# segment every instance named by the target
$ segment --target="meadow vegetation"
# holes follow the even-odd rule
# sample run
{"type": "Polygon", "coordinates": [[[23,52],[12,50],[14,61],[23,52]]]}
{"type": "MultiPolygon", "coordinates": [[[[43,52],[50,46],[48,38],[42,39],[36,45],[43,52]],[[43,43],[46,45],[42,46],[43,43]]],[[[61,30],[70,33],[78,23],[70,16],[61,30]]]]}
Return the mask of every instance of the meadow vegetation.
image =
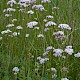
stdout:
{"type": "Polygon", "coordinates": [[[0,80],[80,80],[80,0],[0,0],[0,80]]]}

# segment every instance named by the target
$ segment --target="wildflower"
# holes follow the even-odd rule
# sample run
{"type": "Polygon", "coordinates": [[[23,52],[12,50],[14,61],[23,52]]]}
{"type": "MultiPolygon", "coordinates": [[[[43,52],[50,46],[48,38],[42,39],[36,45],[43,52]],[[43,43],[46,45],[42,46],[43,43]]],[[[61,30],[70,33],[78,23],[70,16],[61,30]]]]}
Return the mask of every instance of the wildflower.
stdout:
{"type": "Polygon", "coordinates": [[[26,38],[29,37],[29,34],[26,34],[26,38]]]}
{"type": "Polygon", "coordinates": [[[16,4],[16,1],[15,0],[11,0],[6,3],[9,4],[12,8],[13,4],[16,4]]]}
{"type": "Polygon", "coordinates": [[[43,22],[47,22],[47,19],[44,19],[43,22]]]}
{"type": "Polygon", "coordinates": [[[18,2],[23,3],[35,3],[37,1],[35,0],[21,0],[18,2]]]}
{"type": "Polygon", "coordinates": [[[12,31],[8,29],[3,31],[2,30],[1,34],[6,34],[12,32],[12,31]]]}
{"type": "Polygon", "coordinates": [[[57,71],[55,68],[51,68],[51,72],[52,70],[55,74],[57,71]]]}
{"type": "Polygon", "coordinates": [[[62,56],[63,59],[66,59],[66,56],[62,56]]]}
{"type": "Polygon", "coordinates": [[[35,30],[39,30],[39,27],[34,27],[35,30]]]}
{"type": "Polygon", "coordinates": [[[54,48],[51,46],[49,46],[45,49],[48,51],[54,48]]]}
{"type": "Polygon", "coordinates": [[[54,52],[53,56],[57,57],[60,56],[61,58],[62,54],[60,54],[64,51],[61,49],[54,49],[53,52],[54,52]]]}
{"type": "Polygon", "coordinates": [[[57,76],[58,75],[54,74],[53,73],[52,78],[56,78],[57,76]]]}
{"type": "Polygon", "coordinates": [[[30,14],[34,14],[35,13],[31,10],[26,13],[30,14]]]}
{"type": "Polygon", "coordinates": [[[74,52],[72,48],[72,46],[66,46],[65,51],[67,53],[70,55],[72,55],[73,51],[74,52]]]}
{"type": "Polygon", "coordinates": [[[13,15],[11,14],[5,14],[5,17],[9,17],[13,15]]]}
{"type": "Polygon", "coordinates": [[[21,26],[17,26],[16,29],[20,30],[23,29],[21,26]]]}
{"type": "Polygon", "coordinates": [[[18,67],[14,67],[13,70],[14,74],[17,74],[19,72],[19,68],[18,67]]]}
{"type": "Polygon", "coordinates": [[[17,22],[17,19],[13,19],[12,22],[13,24],[16,20],[17,22]]]}
{"type": "Polygon", "coordinates": [[[61,40],[65,38],[64,33],[63,31],[56,31],[58,32],[54,32],[53,35],[55,35],[55,39],[57,40],[61,40]]]}
{"type": "Polygon", "coordinates": [[[50,51],[45,51],[43,54],[43,56],[46,56],[49,52],[50,51]]]}
{"type": "Polygon", "coordinates": [[[15,12],[17,10],[12,8],[6,8],[8,9],[4,9],[3,12],[15,12]]]}
{"type": "Polygon", "coordinates": [[[38,61],[40,61],[40,64],[46,63],[44,62],[49,60],[49,58],[42,58],[38,61]]]}
{"type": "Polygon", "coordinates": [[[80,52],[76,53],[78,54],[74,54],[75,57],[80,57],[80,52]]]}
{"type": "Polygon", "coordinates": [[[25,9],[19,9],[19,13],[20,12],[24,13],[25,11],[25,9]]]}
{"type": "Polygon", "coordinates": [[[50,29],[48,28],[46,28],[45,27],[44,32],[46,32],[50,29]]]}
{"type": "Polygon", "coordinates": [[[38,24],[38,22],[34,21],[27,23],[27,28],[32,28],[38,24]]]}
{"type": "Polygon", "coordinates": [[[61,80],[70,80],[66,78],[65,78],[61,78],[61,80]]]}
{"type": "Polygon", "coordinates": [[[50,15],[46,16],[46,18],[48,18],[52,19],[54,17],[50,15]]]}
{"type": "Polygon", "coordinates": [[[64,35],[64,32],[62,31],[56,31],[58,32],[54,32],[53,35],[64,35]]]}
{"type": "Polygon", "coordinates": [[[38,58],[37,56],[37,60],[40,60],[41,59],[40,55],[38,58]]]}
{"type": "Polygon", "coordinates": [[[42,0],[41,3],[52,2],[49,0],[42,0]]]}
{"type": "Polygon", "coordinates": [[[32,9],[40,10],[41,11],[45,10],[43,6],[40,4],[38,5],[34,5],[33,4],[32,9]]]}
{"type": "Polygon", "coordinates": [[[45,24],[46,27],[51,26],[56,26],[56,23],[52,21],[50,21],[45,24]]]}
{"type": "Polygon", "coordinates": [[[12,36],[13,34],[13,36],[17,36],[21,34],[18,32],[13,32],[12,36]]]}
{"type": "Polygon", "coordinates": [[[67,24],[59,24],[58,28],[64,29],[71,30],[71,27],[67,24]]]}
{"type": "Polygon", "coordinates": [[[13,24],[9,24],[5,27],[9,27],[7,28],[12,27],[15,25],[13,24]]]}
{"type": "Polygon", "coordinates": [[[37,35],[38,38],[43,38],[45,36],[42,34],[37,35]]]}

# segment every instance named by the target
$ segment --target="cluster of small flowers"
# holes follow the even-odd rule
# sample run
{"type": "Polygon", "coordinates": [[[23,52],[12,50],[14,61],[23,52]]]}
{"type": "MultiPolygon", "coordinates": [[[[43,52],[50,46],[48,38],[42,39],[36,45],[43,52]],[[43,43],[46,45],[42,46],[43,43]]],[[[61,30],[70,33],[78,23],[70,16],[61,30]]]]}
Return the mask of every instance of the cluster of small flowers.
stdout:
{"type": "Polygon", "coordinates": [[[63,50],[61,49],[54,49],[53,52],[54,52],[53,56],[57,57],[61,57],[62,56],[63,50]]]}
{"type": "Polygon", "coordinates": [[[79,51],[78,53],[73,55],[78,58],[80,57],[80,52],[79,51]]]}
{"type": "Polygon", "coordinates": [[[20,30],[24,29],[20,26],[17,26],[16,29],[20,30]]]}
{"type": "Polygon", "coordinates": [[[8,9],[4,9],[3,12],[15,12],[17,10],[12,8],[6,8],[8,9]]]}
{"type": "Polygon", "coordinates": [[[5,17],[9,17],[13,15],[11,14],[5,14],[5,17]]]}
{"type": "Polygon", "coordinates": [[[50,21],[45,24],[46,27],[51,26],[56,26],[56,23],[52,21],[50,21]]]}
{"type": "Polygon", "coordinates": [[[51,29],[48,28],[46,28],[45,27],[44,32],[46,32],[51,29]]]}
{"type": "Polygon", "coordinates": [[[8,29],[0,32],[2,33],[0,34],[5,34],[13,32],[12,31],[8,29]]]}
{"type": "Polygon", "coordinates": [[[67,24],[60,24],[59,23],[58,28],[64,29],[71,30],[71,27],[67,24]]]}
{"type": "Polygon", "coordinates": [[[58,40],[62,40],[66,37],[65,36],[63,31],[56,31],[58,32],[54,32],[53,35],[55,35],[55,39],[58,40]]]}
{"type": "Polygon", "coordinates": [[[61,78],[61,80],[70,80],[66,78],[65,78],[61,78]]]}
{"type": "Polygon", "coordinates": [[[14,74],[18,74],[19,70],[19,68],[18,67],[14,67],[13,70],[14,74]]]}
{"type": "Polygon", "coordinates": [[[52,1],[49,0],[42,0],[41,3],[44,3],[48,2],[48,3],[52,1]]]}
{"type": "Polygon", "coordinates": [[[51,68],[51,70],[53,73],[52,77],[54,80],[57,76],[56,72],[57,74],[57,72],[56,68],[51,68]]]}
{"type": "Polygon", "coordinates": [[[54,17],[50,15],[47,15],[46,18],[48,18],[52,19],[54,17]]]}
{"type": "Polygon", "coordinates": [[[21,34],[19,33],[21,32],[13,32],[12,37],[14,36],[15,37],[21,34]]]}
{"type": "Polygon", "coordinates": [[[72,46],[66,46],[65,51],[67,53],[70,55],[72,55],[73,52],[74,54],[73,48],[72,50],[72,46]]]}
{"type": "Polygon", "coordinates": [[[59,49],[53,49],[53,53],[54,52],[53,56],[57,57],[61,57],[65,59],[66,57],[67,56],[63,56],[62,53],[65,52],[70,55],[72,55],[73,52],[74,54],[73,48],[72,50],[72,46],[66,46],[65,50],[59,49]]]}
{"type": "Polygon", "coordinates": [[[42,34],[37,35],[38,38],[44,38],[44,35],[42,34]]]}
{"type": "Polygon", "coordinates": [[[39,11],[44,11],[45,10],[43,6],[40,4],[38,5],[34,5],[33,4],[32,9],[41,10],[39,11]]]}
{"type": "Polygon", "coordinates": [[[49,60],[49,58],[45,58],[37,57],[37,61],[38,59],[41,65],[42,64],[49,60]]]}
{"type": "Polygon", "coordinates": [[[38,24],[38,22],[34,21],[27,23],[27,28],[32,28],[38,24]]]}
{"type": "Polygon", "coordinates": [[[15,3],[16,5],[16,1],[14,0],[10,0],[6,3],[12,7],[15,3]]]}
{"type": "Polygon", "coordinates": [[[37,1],[35,0],[21,0],[18,2],[23,3],[35,3],[37,1]]]}
{"type": "Polygon", "coordinates": [[[5,27],[9,28],[14,26],[14,24],[9,24],[5,27]]]}
{"type": "Polygon", "coordinates": [[[30,14],[34,14],[35,13],[31,10],[26,13],[30,14]]]}
{"type": "Polygon", "coordinates": [[[55,49],[51,46],[49,46],[45,49],[47,50],[43,53],[43,56],[45,56],[50,52],[48,51],[55,49]]]}

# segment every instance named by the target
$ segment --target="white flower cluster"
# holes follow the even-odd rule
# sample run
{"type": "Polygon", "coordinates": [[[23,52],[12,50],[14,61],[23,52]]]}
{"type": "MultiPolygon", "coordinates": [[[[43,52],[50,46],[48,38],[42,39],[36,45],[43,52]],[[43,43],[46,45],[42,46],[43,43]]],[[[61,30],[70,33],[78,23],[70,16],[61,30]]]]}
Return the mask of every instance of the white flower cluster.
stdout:
{"type": "Polygon", "coordinates": [[[37,35],[38,38],[44,38],[44,35],[42,34],[37,35]]]}
{"type": "Polygon", "coordinates": [[[33,4],[32,9],[40,10],[41,11],[45,10],[43,6],[40,4],[38,5],[34,5],[33,4]]]}
{"type": "Polygon", "coordinates": [[[14,26],[14,24],[9,24],[5,27],[9,28],[14,26]]]}
{"type": "Polygon", "coordinates": [[[47,50],[43,53],[43,56],[45,56],[50,52],[48,51],[55,49],[51,46],[49,46],[45,49],[47,50]]]}
{"type": "Polygon", "coordinates": [[[13,32],[12,31],[8,29],[3,31],[2,30],[1,34],[5,34],[13,32]]]}
{"type": "Polygon", "coordinates": [[[12,7],[15,3],[16,5],[16,1],[15,0],[11,0],[6,3],[12,7]]]}
{"type": "Polygon", "coordinates": [[[54,79],[58,76],[56,75],[57,71],[56,68],[51,68],[51,70],[53,73],[52,78],[54,79]]]}
{"type": "Polygon", "coordinates": [[[61,80],[70,80],[66,78],[65,78],[61,78],[61,80]]]}
{"type": "Polygon", "coordinates": [[[65,38],[65,36],[63,31],[56,31],[58,32],[54,32],[53,35],[55,35],[55,39],[57,40],[61,40],[65,38]]]}
{"type": "Polygon", "coordinates": [[[50,29],[48,28],[46,28],[45,27],[44,32],[46,32],[50,29]]]}
{"type": "Polygon", "coordinates": [[[35,13],[31,10],[26,13],[30,14],[34,14],[35,13]]]}
{"type": "Polygon", "coordinates": [[[38,24],[38,22],[34,21],[27,23],[27,28],[32,28],[38,24]]]}
{"type": "Polygon", "coordinates": [[[29,34],[26,34],[26,38],[30,37],[29,36],[29,34]]]}
{"type": "Polygon", "coordinates": [[[46,27],[51,26],[56,26],[56,23],[52,21],[50,21],[45,24],[46,27]]]}
{"type": "Polygon", "coordinates": [[[46,49],[46,51],[52,50],[54,48],[52,46],[48,46],[46,49]]]}
{"type": "Polygon", "coordinates": [[[41,3],[52,2],[49,0],[42,0],[41,3]]]}
{"type": "Polygon", "coordinates": [[[45,58],[37,57],[37,61],[38,59],[41,65],[42,64],[49,60],[49,58],[45,58]]]}
{"type": "Polygon", "coordinates": [[[24,29],[20,26],[17,26],[16,29],[20,30],[24,29]]]}
{"type": "Polygon", "coordinates": [[[73,55],[78,58],[80,57],[80,52],[79,51],[78,53],[73,55]]]}
{"type": "Polygon", "coordinates": [[[15,12],[17,10],[12,8],[6,8],[8,9],[4,9],[3,12],[15,12]]]}
{"type": "Polygon", "coordinates": [[[71,27],[67,24],[60,24],[59,23],[58,28],[64,29],[71,30],[71,27]]]}
{"type": "Polygon", "coordinates": [[[13,15],[11,14],[5,14],[5,17],[9,17],[13,15]]]}
{"type": "Polygon", "coordinates": [[[48,18],[52,19],[54,17],[50,15],[47,15],[46,18],[48,18]]]}
{"type": "Polygon", "coordinates": [[[16,37],[16,36],[20,35],[20,32],[13,32],[12,36],[16,37]]]}
{"type": "Polygon", "coordinates": [[[53,52],[54,52],[53,56],[58,57],[60,56],[61,58],[63,51],[62,49],[54,49],[53,52]]]}
{"type": "Polygon", "coordinates": [[[72,55],[73,52],[74,54],[73,48],[72,50],[72,46],[66,46],[65,51],[63,52],[69,53],[67,54],[72,55]]]}
{"type": "Polygon", "coordinates": [[[12,19],[12,23],[16,22],[18,20],[16,19],[12,19]]]}
{"type": "Polygon", "coordinates": [[[35,3],[37,1],[35,0],[21,0],[18,2],[23,3],[35,3]]]}
{"type": "Polygon", "coordinates": [[[17,74],[19,72],[19,68],[18,67],[14,67],[13,70],[14,74],[17,74]]]}

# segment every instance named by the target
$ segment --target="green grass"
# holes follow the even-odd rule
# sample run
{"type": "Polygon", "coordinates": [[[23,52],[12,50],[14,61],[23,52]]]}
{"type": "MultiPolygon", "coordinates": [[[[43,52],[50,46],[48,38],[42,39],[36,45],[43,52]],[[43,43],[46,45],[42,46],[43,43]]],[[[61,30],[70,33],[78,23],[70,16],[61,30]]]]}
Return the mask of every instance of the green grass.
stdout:
{"type": "MultiPolygon", "coordinates": [[[[8,28],[13,32],[20,32],[20,35],[15,37],[13,37],[7,36],[10,34],[3,34],[3,35],[0,33],[0,36],[4,38],[0,41],[0,80],[62,80],[60,79],[66,77],[70,80],[80,80],[80,58],[75,58],[74,55],[75,54],[78,52],[80,52],[80,16],[79,18],[80,12],[80,1],[78,0],[51,0],[51,3],[45,3],[42,4],[47,11],[42,11],[42,12],[38,10],[33,10],[35,14],[31,15],[27,14],[27,11],[31,10],[31,6],[35,4],[32,4],[31,3],[30,7],[26,8],[23,7],[24,10],[25,8],[25,13],[21,13],[17,11],[21,8],[17,8],[18,5],[17,4],[12,7],[16,9],[16,12],[12,12],[12,14],[13,16],[8,18],[4,16],[6,14],[2,12],[5,8],[9,8],[9,5],[7,5],[7,1],[9,0],[0,0],[0,32],[2,31],[7,29],[6,27],[9,23],[13,23],[10,21],[15,18],[18,20],[13,24],[16,25],[12,28],[8,28]],[[49,61],[45,62],[44,64],[40,64],[37,58],[39,56],[44,57],[42,56],[45,51],[46,47],[51,46],[55,47],[53,48],[58,48],[65,49],[66,45],[67,47],[68,45],[72,45],[74,50],[74,53],[71,55],[65,55],[68,57],[65,59],[63,59],[59,57],[54,57],[53,55],[53,51],[51,50],[47,56],[44,56],[49,58],[49,61]],[[61,30],[56,27],[61,23],[65,23],[69,25],[73,29],[70,31],[64,30],[65,34],[69,37],[63,41],[65,41],[65,43],[64,45],[62,44],[63,40],[61,41],[57,41],[54,39],[53,32],[56,31],[61,30]],[[57,26],[54,27],[50,27],[50,30],[46,32],[44,32],[45,24],[45,22],[43,22],[43,19],[45,19],[47,15],[51,15],[55,18],[49,20],[56,22],[57,26]],[[34,18],[37,18],[38,24],[37,26],[41,29],[37,30],[27,28],[26,24],[31,21],[34,21],[34,18]],[[52,79],[52,76],[53,72],[46,70],[51,68],[54,67],[55,67],[57,71],[57,77],[56,79],[52,79]],[[16,65],[20,70],[18,74],[16,75],[15,76],[12,70],[16,65]],[[63,67],[67,67],[68,68],[68,72],[60,72],[60,71],[63,67]],[[16,26],[19,26],[20,24],[23,28],[23,30],[16,30],[16,26]],[[44,34],[45,37],[43,38],[37,38],[38,33],[39,34],[44,34]],[[56,7],[55,6],[59,8],[59,9],[54,10],[54,14],[52,14],[52,7],[56,7]],[[30,34],[31,35],[27,38],[25,37],[26,33],[30,34]],[[38,72],[34,70],[37,69],[39,68],[38,72]],[[33,54],[34,58],[31,57],[33,54]]],[[[37,2],[36,4],[40,4],[39,0],[37,0],[37,2]]],[[[64,55],[66,54],[64,53],[63,53],[64,55]]],[[[18,0],[17,1],[18,3],[18,0]]]]}

